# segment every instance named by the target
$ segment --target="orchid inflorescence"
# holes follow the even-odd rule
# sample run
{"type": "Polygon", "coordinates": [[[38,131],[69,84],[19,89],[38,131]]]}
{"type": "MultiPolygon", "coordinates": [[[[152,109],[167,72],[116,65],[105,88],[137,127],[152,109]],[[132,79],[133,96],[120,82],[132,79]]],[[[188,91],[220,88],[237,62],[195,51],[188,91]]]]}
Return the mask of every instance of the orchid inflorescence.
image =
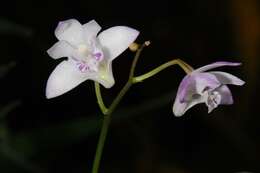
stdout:
{"type": "Polygon", "coordinates": [[[173,107],[173,112],[175,116],[181,116],[189,109],[195,105],[201,103],[205,103],[208,108],[208,114],[219,105],[229,105],[233,103],[232,93],[227,86],[228,84],[235,85],[242,85],[246,82],[228,73],[219,71],[206,71],[223,66],[237,66],[241,63],[223,62],[216,62],[199,68],[195,70],[185,62],[179,59],[172,60],[140,76],[135,76],[134,72],[139,57],[144,47],[148,46],[151,43],[148,41],[141,45],[134,43],[140,32],[127,26],[118,26],[112,27],[100,32],[101,27],[94,19],[83,25],[75,19],[69,19],[59,23],[55,31],[55,35],[59,41],[56,43],[47,51],[50,56],[55,59],[66,57],[68,58],[62,61],[54,70],[51,74],[47,82],[46,93],[46,98],[53,98],[61,95],[71,90],[86,80],[91,80],[95,82],[95,90],[99,106],[104,116],[103,124],[94,163],[92,173],[97,173],[107,131],[111,118],[112,113],[125,94],[132,85],[136,83],[141,82],[155,75],[170,66],[175,65],[179,65],[187,74],[180,83],[173,107]],[[128,81],[108,109],[105,105],[102,98],[99,83],[106,88],[111,88],[115,83],[112,70],[112,61],[128,48],[136,53],[131,68],[128,81]]]}

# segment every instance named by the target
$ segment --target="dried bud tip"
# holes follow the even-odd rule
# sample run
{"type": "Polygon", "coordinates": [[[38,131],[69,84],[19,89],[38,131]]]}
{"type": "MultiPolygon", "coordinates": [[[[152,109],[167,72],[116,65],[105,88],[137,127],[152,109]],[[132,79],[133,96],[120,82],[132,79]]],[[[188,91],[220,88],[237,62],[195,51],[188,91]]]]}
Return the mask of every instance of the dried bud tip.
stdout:
{"type": "Polygon", "coordinates": [[[129,49],[133,52],[137,51],[140,45],[134,42],[135,43],[130,44],[129,49]]]}
{"type": "Polygon", "coordinates": [[[145,45],[148,46],[152,43],[149,41],[145,41],[145,45]]]}

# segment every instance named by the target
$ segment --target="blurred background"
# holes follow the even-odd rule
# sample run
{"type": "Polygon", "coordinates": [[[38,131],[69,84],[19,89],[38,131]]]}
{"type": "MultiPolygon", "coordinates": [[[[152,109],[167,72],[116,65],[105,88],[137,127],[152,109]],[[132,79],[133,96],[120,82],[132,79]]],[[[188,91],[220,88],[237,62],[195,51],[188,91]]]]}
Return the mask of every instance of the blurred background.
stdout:
{"type": "MultiPolygon", "coordinates": [[[[245,171],[254,172],[260,172],[259,138],[260,130],[259,101],[260,95],[259,91],[260,25],[260,2],[256,0],[202,0],[194,1],[190,0],[154,1],[146,2],[134,1],[94,1],[86,0],[64,1],[60,0],[50,1],[38,1],[28,0],[18,1],[2,1],[0,9],[0,84],[0,173],[46,173],[69,172],[77,173],[90,172],[96,148],[102,115],[96,102],[93,82],[87,81],[71,91],[59,97],[49,100],[45,99],[45,88],[47,79],[54,68],[61,60],[52,60],[45,51],[57,41],[54,35],[54,31],[59,21],[76,17],[82,24],[94,19],[105,29],[117,25],[125,25],[138,29],[141,33],[137,40],[140,44],[146,40],[151,40],[152,44],[143,51],[135,74],[141,74],[157,66],[174,58],[181,58],[195,68],[220,60],[242,62],[243,66],[219,68],[238,76],[247,82],[243,87],[231,86],[235,103],[231,106],[221,106],[208,115],[206,106],[202,104],[191,109],[182,117],[173,117],[172,108],[177,88],[185,74],[178,66],[165,70],[155,77],[132,87],[113,116],[113,120],[105,146],[100,172],[114,173],[232,173],[245,171]]],[[[108,106],[126,81],[134,54],[128,50],[113,62],[114,73],[117,83],[111,90],[101,89],[108,106]]]]}

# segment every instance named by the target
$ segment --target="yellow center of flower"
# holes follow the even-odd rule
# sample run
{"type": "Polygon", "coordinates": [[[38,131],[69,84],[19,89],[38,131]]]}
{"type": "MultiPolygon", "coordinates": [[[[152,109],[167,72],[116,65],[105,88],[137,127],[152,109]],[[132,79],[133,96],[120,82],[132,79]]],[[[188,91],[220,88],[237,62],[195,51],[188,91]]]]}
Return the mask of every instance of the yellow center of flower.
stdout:
{"type": "Polygon", "coordinates": [[[79,52],[81,54],[85,56],[87,56],[91,53],[90,52],[87,46],[83,44],[80,44],[77,49],[79,52]]]}

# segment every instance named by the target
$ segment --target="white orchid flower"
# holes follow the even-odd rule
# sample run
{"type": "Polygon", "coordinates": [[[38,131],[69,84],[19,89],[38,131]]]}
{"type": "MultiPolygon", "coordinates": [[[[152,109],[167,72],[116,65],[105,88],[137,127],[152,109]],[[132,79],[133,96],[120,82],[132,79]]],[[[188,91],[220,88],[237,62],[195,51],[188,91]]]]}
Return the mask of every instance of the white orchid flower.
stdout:
{"type": "Polygon", "coordinates": [[[46,98],[52,98],[64,94],[77,86],[81,83],[89,79],[97,82],[108,88],[112,87],[115,83],[112,71],[112,61],[128,48],[131,43],[133,43],[139,34],[139,31],[125,26],[116,26],[105,30],[97,36],[101,28],[97,22],[93,20],[83,25],[82,25],[75,19],[71,19],[60,22],[59,23],[55,31],[55,35],[59,41],[50,48],[47,52],[52,58],[57,59],[63,57],[69,57],[60,63],[51,74],[47,82],[46,93],[46,98]]]}
{"type": "Polygon", "coordinates": [[[231,92],[227,86],[227,84],[238,85],[242,86],[245,82],[235,76],[228,73],[219,71],[215,71],[205,72],[206,71],[215,68],[223,66],[237,66],[241,63],[221,62],[217,62],[202,67],[193,71],[189,74],[184,77],[180,84],[178,89],[176,98],[173,107],[173,113],[177,116],[181,116],[189,109],[195,105],[201,103],[205,103],[208,108],[208,114],[220,104],[227,105],[233,104],[233,100],[231,92]]]}

